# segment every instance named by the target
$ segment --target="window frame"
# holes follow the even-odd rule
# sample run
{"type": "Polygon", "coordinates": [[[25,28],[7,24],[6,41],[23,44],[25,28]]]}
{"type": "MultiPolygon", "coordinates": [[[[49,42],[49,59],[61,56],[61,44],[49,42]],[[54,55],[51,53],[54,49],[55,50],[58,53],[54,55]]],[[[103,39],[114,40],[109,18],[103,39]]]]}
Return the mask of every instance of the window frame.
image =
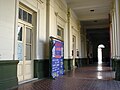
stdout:
{"type": "Polygon", "coordinates": [[[59,39],[64,40],[64,28],[60,27],[62,26],[57,25],[57,36],[59,39]],[[59,29],[60,34],[59,36],[58,31],[59,29]]]}
{"type": "Polygon", "coordinates": [[[19,20],[27,23],[32,24],[33,20],[33,11],[26,7],[22,5],[19,5],[18,14],[18,18],[19,20]],[[19,9],[23,10],[22,11],[22,15],[24,10],[27,14],[27,20],[24,20],[23,16],[24,18],[23,14],[21,20],[19,17],[19,9]],[[29,21],[29,17],[28,19],[29,13],[32,17],[30,23],[29,21]]]}

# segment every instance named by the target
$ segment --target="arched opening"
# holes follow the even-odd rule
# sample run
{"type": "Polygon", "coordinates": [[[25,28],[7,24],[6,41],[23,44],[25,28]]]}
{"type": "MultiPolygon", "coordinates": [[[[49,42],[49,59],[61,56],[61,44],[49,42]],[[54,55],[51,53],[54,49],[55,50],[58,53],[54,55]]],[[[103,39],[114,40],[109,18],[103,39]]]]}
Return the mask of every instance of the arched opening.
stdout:
{"type": "Polygon", "coordinates": [[[98,64],[102,64],[102,57],[103,59],[102,54],[102,48],[106,48],[105,47],[103,44],[99,44],[101,45],[98,45],[98,64]]]}

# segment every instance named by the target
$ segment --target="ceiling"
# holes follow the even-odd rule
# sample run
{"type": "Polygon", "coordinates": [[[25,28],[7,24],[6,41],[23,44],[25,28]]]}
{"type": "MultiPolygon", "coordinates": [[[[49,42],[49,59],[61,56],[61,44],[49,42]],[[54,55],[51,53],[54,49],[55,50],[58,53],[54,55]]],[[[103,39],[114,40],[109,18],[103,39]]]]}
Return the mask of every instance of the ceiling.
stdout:
{"type": "Polygon", "coordinates": [[[108,27],[109,23],[109,16],[110,10],[112,6],[112,0],[66,0],[68,5],[68,7],[69,7],[75,12],[79,19],[82,25],[89,29],[90,28],[104,28],[108,27]]]}

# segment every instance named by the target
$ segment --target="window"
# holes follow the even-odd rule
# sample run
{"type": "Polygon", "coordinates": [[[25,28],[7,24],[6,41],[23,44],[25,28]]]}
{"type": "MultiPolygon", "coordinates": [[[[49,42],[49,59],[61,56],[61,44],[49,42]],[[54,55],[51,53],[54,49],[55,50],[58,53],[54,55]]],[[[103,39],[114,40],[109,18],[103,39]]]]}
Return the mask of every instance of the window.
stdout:
{"type": "Polygon", "coordinates": [[[23,10],[23,21],[26,21],[27,23],[27,12],[23,10]]]}
{"type": "Polygon", "coordinates": [[[26,44],[26,60],[31,60],[31,45],[26,44]]]}
{"type": "Polygon", "coordinates": [[[18,26],[18,38],[17,36],[18,41],[22,41],[22,27],[18,26]]]}
{"type": "Polygon", "coordinates": [[[32,16],[29,12],[28,14],[28,22],[31,23],[32,23],[32,16]]]}
{"type": "Polygon", "coordinates": [[[62,39],[63,41],[64,35],[64,31],[63,33],[64,29],[58,25],[57,28],[57,32],[58,38],[62,39]]]}
{"type": "Polygon", "coordinates": [[[32,14],[31,14],[24,10],[20,8],[19,9],[19,17],[18,15],[19,19],[20,19],[29,23],[32,23],[32,14]]]}
{"type": "Polygon", "coordinates": [[[19,8],[19,19],[23,19],[23,10],[19,8]]]}
{"type": "Polygon", "coordinates": [[[32,41],[31,35],[32,37],[32,30],[30,28],[26,28],[26,35],[27,33],[26,38],[26,60],[31,60],[31,56],[32,52],[31,54],[31,49],[32,45],[31,47],[32,43],[31,41],[32,41]]]}
{"type": "Polygon", "coordinates": [[[58,28],[57,33],[58,34],[56,35],[61,36],[61,32],[58,28]]]}

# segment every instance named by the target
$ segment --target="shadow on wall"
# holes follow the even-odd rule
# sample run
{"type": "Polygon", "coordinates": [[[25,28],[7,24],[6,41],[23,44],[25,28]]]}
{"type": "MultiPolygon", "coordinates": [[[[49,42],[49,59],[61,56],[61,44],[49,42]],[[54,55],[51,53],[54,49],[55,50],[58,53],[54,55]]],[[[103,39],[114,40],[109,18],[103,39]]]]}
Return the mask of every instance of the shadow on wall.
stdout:
{"type": "Polygon", "coordinates": [[[48,53],[49,47],[49,43],[45,43],[45,41],[39,40],[38,44],[38,48],[36,48],[37,50],[37,56],[36,54],[37,58],[36,56],[37,59],[34,60],[34,77],[37,78],[41,79],[42,78],[49,77],[49,51],[48,53]]]}
{"type": "Polygon", "coordinates": [[[45,41],[39,40],[38,45],[38,51],[37,49],[38,53],[37,57],[38,55],[38,58],[46,59],[44,58],[49,58],[49,43],[45,43],[45,41]]]}

